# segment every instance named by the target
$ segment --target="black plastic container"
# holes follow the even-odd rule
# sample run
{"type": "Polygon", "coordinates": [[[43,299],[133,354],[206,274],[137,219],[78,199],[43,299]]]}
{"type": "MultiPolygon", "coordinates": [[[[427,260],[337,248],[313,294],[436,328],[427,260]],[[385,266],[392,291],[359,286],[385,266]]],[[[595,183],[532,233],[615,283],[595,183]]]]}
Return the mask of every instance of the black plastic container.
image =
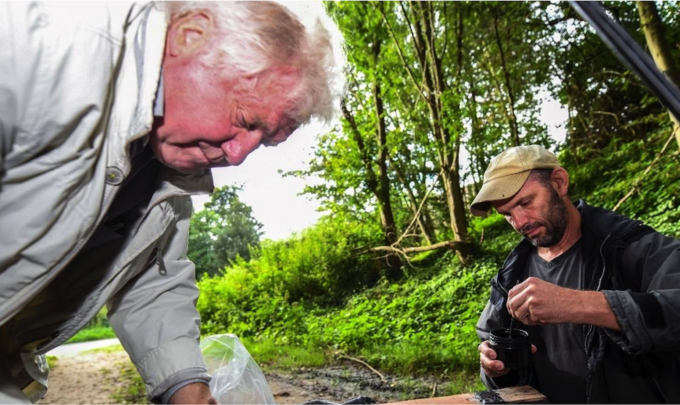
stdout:
{"type": "Polygon", "coordinates": [[[513,329],[511,337],[509,328],[497,329],[492,331],[489,338],[489,347],[493,349],[496,353],[496,360],[502,361],[507,368],[514,369],[519,369],[528,368],[530,364],[531,346],[528,333],[524,330],[520,329],[513,329]]]}

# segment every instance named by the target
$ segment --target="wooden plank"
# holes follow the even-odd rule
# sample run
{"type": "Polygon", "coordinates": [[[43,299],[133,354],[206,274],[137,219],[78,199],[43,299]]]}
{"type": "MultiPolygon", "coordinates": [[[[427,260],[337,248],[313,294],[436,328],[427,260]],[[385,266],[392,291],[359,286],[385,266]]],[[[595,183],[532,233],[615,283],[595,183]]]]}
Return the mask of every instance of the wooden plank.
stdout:
{"type": "Polygon", "coordinates": [[[495,392],[499,394],[504,401],[510,403],[517,403],[546,402],[547,398],[542,394],[530,386],[523,386],[519,387],[514,387],[495,390],[495,392]]]}
{"type": "MultiPolygon", "coordinates": [[[[546,402],[546,397],[542,394],[529,386],[523,386],[521,387],[513,387],[496,390],[495,391],[506,403],[525,403],[546,402]]],[[[480,404],[475,398],[474,393],[468,393],[451,396],[428,398],[392,403],[392,405],[421,405],[430,404],[434,405],[453,404],[480,404]]]]}
{"type": "Polygon", "coordinates": [[[474,394],[467,393],[469,394],[461,394],[452,396],[440,397],[436,397],[423,399],[419,399],[401,402],[393,403],[389,403],[392,405],[418,405],[431,404],[435,405],[444,404],[475,404],[479,403],[474,399],[474,394]]]}

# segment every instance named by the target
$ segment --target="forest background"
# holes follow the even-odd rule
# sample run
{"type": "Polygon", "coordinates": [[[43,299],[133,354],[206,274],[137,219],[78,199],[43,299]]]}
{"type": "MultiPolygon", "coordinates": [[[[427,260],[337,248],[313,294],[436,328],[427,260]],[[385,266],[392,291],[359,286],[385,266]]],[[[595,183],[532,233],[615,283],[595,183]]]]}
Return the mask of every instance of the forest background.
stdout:
{"type": "MultiPolygon", "coordinates": [[[[307,169],[283,174],[310,180],[304,192],[320,201],[324,216],[314,225],[286,239],[261,241],[261,227],[250,207],[239,199],[240,188],[228,185],[217,190],[203,209],[193,214],[188,257],[195,261],[201,294],[198,304],[204,334],[234,333],[246,341],[258,361],[294,354],[296,365],[319,365],[348,357],[363,360],[377,369],[403,375],[430,375],[450,383],[442,393],[456,393],[477,387],[478,359],[475,324],[488,298],[489,282],[520,238],[498,213],[473,218],[466,209],[480,186],[490,159],[510,146],[540,144],[555,152],[571,177],[570,196],[644,221],[667,235],[680,237],[680,172],[678,168],[680,132],[656,98],[615,58],[590,27],[564,2],[333,2],[326,5],[345,36],[350,67],[347,73],[348,93],[343,102],[341,123],[318,138],[313,160],[307,169]],[[567,109],[566,139],[556,144],[540,118],[542,95],[549,95],[567,109]]],[[[667,76],[678,83],[677,63],[680,56],[680,8],[676,2],[605,2],[606,9],[641,45],[645,45],[667,76]]]]}

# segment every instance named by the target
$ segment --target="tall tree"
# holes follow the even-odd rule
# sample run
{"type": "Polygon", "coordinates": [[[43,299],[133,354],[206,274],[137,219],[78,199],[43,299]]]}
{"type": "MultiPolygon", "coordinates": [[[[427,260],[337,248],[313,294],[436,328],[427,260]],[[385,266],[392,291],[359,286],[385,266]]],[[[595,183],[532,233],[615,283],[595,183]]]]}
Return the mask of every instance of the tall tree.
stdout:
{"type": "MultiPolygon", "coordinates": [[[[457,13],[446,15],[454,19],[438,18],[432,2],[412,2],[407,5],[399,3],[407,30],[410,34],[410,38],[398,38],[398,30],[393,27],[400,22],[394,18],[387,15],[384,10],[379,9],[393,39],[393,43],[402,62],[402,67],[411,79],[411,85],[415,87],[429,113],[432,136],[435,142],[439,172],[444,187],[454,241],[468,242],[467,220],[460,181],[460,151],[462,132],[462,127],[459,120],[447,117],[460,115],[459,99],[455,93],[459,91],[463,53],[463,32],[464,26],[461,5],[456,6],[457,13]],[[436,39],[442,34],[446,34],[448,30],[454,31],[455,56],[455,70],[446,77],[443,65],[445,52],[441,49],[449,44],[436,39]],[[403,44],[411,44],[408,54],[403,44]],[[409,58],[409,54],[415,58],[414,65],[409,58]]],[[[464,262],[468,253],[458,250],[459,256],[464,262]]]]}
{"type": "MultiPolygon", "coordinates": [[[[657,9],[656,4],[652,1],[636,1],[640,17],[641,23],[645,36],[647,45],[659,70],[672,82],[680,88],[680,73],[671,54],[669,45],[664,35],[663,23],[657,9]]],[[[673,131],[677,142],[680,147],[680,123],[672,114],[668,114],[673,122],[673,131]]]]}
{"type": "Polygon", "coordinates": [[[252,208],[239,199],[238,194],[243,188],[235,186],[225,186],[221,188],[216,188],[211,197],[211,201],[205,204],[204,209],[195,213],[191,219],[188,253],[188,257],[195,263],[197,278],[203,274],[213,275],[217,274],[234,259],[238,256],[246,260],[250,260],[250,248],[259,246],[262,225],[252,216],[252,208]]]}

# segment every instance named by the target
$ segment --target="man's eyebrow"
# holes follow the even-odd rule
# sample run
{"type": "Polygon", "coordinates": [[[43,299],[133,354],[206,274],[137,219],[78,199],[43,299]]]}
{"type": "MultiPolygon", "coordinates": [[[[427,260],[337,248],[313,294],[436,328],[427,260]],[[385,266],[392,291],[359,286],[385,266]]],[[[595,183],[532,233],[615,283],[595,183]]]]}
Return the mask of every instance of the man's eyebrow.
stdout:
{"type": "MultiPolygon", "coordinates": [[[[514,208],[521,203],[529,198],[531,198],[535,197],[535,193],[532,193],[521,198],[514,203],[509,207],[510,210],[514,208]]],[[[504,216],[509,214],[509,212],[503,211],[501,211],[497,209],[497,212],[502,215],[504,215],[504,216]]]]}

